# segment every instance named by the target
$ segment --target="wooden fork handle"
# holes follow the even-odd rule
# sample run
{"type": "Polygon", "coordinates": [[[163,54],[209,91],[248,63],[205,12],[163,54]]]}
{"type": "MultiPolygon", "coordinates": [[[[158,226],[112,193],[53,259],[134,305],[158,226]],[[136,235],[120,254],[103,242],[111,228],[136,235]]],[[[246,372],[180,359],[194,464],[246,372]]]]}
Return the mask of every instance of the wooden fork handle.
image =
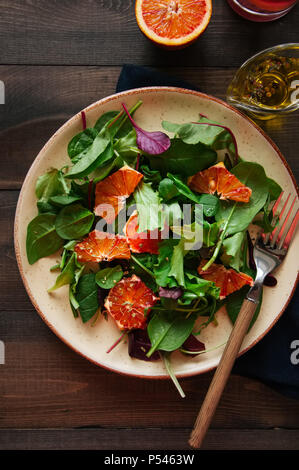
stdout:
{"type": "Polygon", "coordinates": [[[228,379],[244,338],[247,332],[257,306],[257,304],[250,300],[245,299],[243,303],[221,359],[213,378],[195,423],[194,428],[191,434],[189,442],[190,446],[194,448],[200,448],[204,438],[217,407],[219,401],[228,379]]]}

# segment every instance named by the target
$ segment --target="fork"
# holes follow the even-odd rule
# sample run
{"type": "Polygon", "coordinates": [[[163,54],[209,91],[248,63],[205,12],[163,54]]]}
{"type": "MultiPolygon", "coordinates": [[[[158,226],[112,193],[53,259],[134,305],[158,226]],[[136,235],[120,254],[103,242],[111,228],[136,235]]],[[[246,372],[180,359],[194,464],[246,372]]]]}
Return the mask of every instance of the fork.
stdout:
{"type": "Polygon", "coordinates": [[[234,363],[250,325],[260,298],[262,288],[265,277],[281,264],[286,255],[288,249],[299,219],[299,211],[298,209],[290,224],[289,221],[297,198],[296,195],[286,215],[284,216],[291,194],[284,203],[278,218],[276,215],[283,196],[283,191],[272,208],[273,218],[273,222],[276,218],[277,225],[269,235],[262,232],[256,241],[253,252],[254,259],[257,271],[255,280],[253,285],[248,292],[239,313],[209,388],[197,418],[192,432],[189,441],[190,446],[194,448],[200,448],[203,440],[208,429],[232,369],[234,363]]]}

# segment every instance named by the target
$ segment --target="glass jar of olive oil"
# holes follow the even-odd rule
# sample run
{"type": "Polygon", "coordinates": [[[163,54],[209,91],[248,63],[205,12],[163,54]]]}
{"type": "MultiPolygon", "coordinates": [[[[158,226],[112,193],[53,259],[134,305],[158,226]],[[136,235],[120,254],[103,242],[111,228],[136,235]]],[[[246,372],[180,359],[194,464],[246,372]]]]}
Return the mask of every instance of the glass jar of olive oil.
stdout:
{"type": "Polygon", "coordinates": [[[262,119],[269,119],[273,118],[279,114],[285,114],[299,109],[299,44],[295,43],[280,45],[260,52],[245,62],[237,72],[229,86],[227,92],[227,101],[234,106],[244,111],[255,118],[262,119]]]}

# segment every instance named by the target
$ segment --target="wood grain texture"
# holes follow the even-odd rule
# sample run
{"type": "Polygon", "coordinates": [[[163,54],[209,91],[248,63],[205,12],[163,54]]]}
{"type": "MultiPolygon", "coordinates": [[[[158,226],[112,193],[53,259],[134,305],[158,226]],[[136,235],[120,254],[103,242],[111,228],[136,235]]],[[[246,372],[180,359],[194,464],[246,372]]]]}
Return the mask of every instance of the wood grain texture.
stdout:
{"type": "MultiPolygon", "coordinates": [[[[0,442],[0,450],[110,450],[189,450],[187,443],[190,428],[128,428],[69,429],[38,429],[34,430],[10,429],[1,429],[0,442]]],[[[298,450],[299,430],[275,429],[264,430],[236,429],[211,429],[207,437],[203,449],[208,450],[298,450]]]]}
{"type": "Polygon", "coordinates": [[[242,19],[232,11],[224,0],[214,0],[211,22],[203,35],[191,46],[173,54],[158,48],[143,36],[136,23],[134,9],[135,0],[89,0],[85,2],[78,0],[51,0],[0,0],[0,41],[1,45],[0,64],[93,65],[120,65],[125,60],[132,63],[147,65],[155,64],[160,65],[183,66],[198,65],[237,66],[257,51],[277,44],[297,41],[297,33],[299,9],[295,8],[292,13],[273,23],[253,23],[242,19]]]}
{"type": "MultiPolygon", "coordinates": [[[[100,427],[191,427],[208,388],[213,372],[180,381],[186,394],[186,399],[181,399],[170,380],[144,380],[119,375],[105,370],[89,362],[71,350],[50,331],[35,311],[31,310],[1,311],[1,328],[0,337],[4,341],[6,350],[6,364],[1,366],[0,395],[1,402],[0,413],[0,428],[67,428],[95,426],[100,427]]],[[[292,429],[299,429],[299,402],[278,394],[259,382],[233,374],[228,383],[213,421],[213,428],[225,428],[264,429],[276,427],[292,429]]]]}

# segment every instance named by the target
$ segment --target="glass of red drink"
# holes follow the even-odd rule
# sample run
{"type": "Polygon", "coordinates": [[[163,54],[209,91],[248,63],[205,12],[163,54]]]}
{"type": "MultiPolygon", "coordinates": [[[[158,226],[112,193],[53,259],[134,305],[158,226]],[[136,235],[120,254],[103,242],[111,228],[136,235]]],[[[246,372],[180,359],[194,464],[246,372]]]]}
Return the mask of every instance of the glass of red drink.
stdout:
{"type": "Polygon", "coordinates": [[[290,11],[292,7],[296,4],[298,0],[227,0],[230,6],[240,15],[250,20],[260,22],[271,21],[279,18],[283,16],[290,11]]]}

